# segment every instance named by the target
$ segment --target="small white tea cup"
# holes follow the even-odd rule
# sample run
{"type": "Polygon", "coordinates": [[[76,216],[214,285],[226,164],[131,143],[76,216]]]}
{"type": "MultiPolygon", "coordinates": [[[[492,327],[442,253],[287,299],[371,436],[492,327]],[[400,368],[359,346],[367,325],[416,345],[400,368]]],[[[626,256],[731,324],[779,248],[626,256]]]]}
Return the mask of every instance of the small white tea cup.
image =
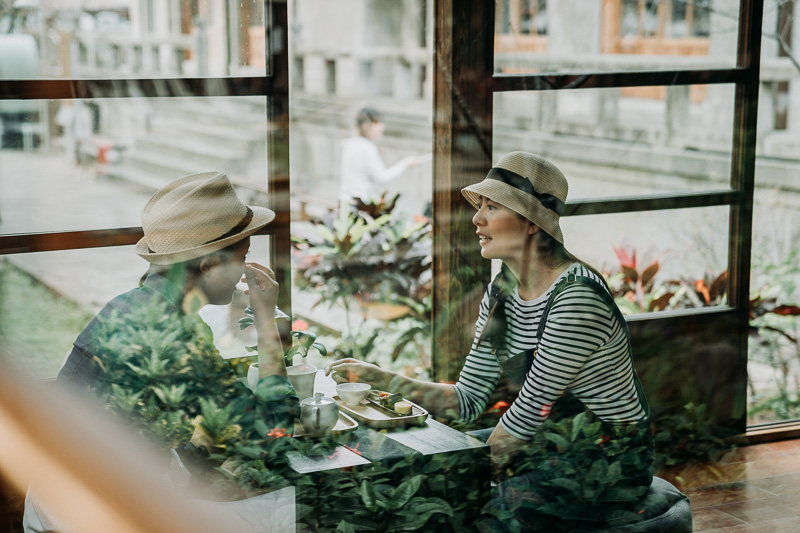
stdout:
{"type": "Polygon", "coordinates": [[[368,395],[372,385],[365,383],[343,383],[336,386],[337,395],[347,404],[345,405],[354,406],[360,404],[368,395]]]}

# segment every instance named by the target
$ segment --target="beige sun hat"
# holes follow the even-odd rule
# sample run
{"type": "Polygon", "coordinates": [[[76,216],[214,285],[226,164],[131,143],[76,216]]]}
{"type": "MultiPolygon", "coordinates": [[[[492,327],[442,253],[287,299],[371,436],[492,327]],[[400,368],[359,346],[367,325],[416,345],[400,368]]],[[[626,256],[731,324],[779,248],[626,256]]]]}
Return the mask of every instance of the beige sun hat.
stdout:
{"type": "Polygon", "coordinates": [[[507,154],[492,168],[482,182],[462,188],[462,194],[475,208],[480,208],[481,196],[494,201],[516,212],[535,224],[563,244],[563,235],[558,221],[568,193],[568,183],[562,172],[549,161],[538,155],[521,151],[516,151],[507,154]],[[554,197],[547,201],[553,204],[553,210],[542,205],[542,198],[548,195],[554,197]]]}
{"type": "Polygon", "coordinates": [[[142,225],[144,236],[136,245],[136,253],[151,263],[158,265],[166,265],[191,260],[222,249],[247,237],[263,227],[275,218],[275,212],[264,207],[248,206],[239,200],[228,177],[223,172],[213,171],[189,175],[174,181],[157,191],[149,200],[142,212],[142,225]]]}

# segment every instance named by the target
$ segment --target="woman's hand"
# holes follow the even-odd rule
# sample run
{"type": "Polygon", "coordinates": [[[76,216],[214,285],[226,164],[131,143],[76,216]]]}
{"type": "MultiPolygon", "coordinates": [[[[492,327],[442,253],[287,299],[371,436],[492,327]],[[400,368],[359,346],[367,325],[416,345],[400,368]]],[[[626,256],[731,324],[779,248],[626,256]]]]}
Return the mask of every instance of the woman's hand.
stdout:
{"type": "Polygon", "coordinates": [[[394,375],[393,372],[382,369],[376,365],[351,358],[347,358],[332,362],[325,369],[326,376],[331,376],[337,383],[356,382],[366,382],[378,388],[386,389],[389,382],[394,375]]]}
{"type": "Polygon", "coordinates": [[[256,318],[254,326],[258,329],[271,326],[275,316],[275,308],[279,286],[271,269],[257,263],[246,263],[244,273],[244,280],[247,282],[250,305],[256,318]]]}
{"type": "Polygon", "coordinates": [[[487,442],[490,447],[492,458],[492,474],[493,478],[499,478],[501,474],[513,457],[518,453],[521,448],[525,447],[528,443],[515,437],[509,433],[498,423],[487,442]]]}
{"type": "Polygon", "coordinates": [[[275,308],[278,291],[278,284],[271,269],[256,263],[245,263],[244,278],[248,285],[248,291],[250,306],[255,316],[254,323],[258,339],[258,345],[259,379],[275,374],[280,375],[286,375],[283,351],[275,321],[275,308]]]}

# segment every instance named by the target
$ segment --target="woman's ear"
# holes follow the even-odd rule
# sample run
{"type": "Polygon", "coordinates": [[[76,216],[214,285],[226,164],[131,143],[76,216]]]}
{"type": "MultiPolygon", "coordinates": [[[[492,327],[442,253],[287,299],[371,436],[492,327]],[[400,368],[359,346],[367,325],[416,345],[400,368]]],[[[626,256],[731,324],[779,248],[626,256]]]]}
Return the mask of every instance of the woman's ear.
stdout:
{"type": "Polygon", "coordinates": [[[534,235],[540,230],[539,226],[531,222],[528,228],[528,234],[530,235],[534,235]]]}
{"type": "Polygon", "coordinates": [[[208,272],[212,268],[218,265],[222,262],[220,257],[216,254],[212,254],[207,256],[202,259],[199,266],[200,272],[204,274],[208,272]]]}

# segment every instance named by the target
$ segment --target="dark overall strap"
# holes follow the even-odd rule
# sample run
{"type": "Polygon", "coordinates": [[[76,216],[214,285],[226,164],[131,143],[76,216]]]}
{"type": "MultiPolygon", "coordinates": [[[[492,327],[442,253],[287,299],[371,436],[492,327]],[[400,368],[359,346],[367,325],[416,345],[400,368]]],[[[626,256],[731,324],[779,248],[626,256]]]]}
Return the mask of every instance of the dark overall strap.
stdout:
{"type": "Polygon", "coordinates": [[[650,409],[640,381],[633,362],[629,328],[622,314],[612,296],[602,285],[592,278],[584,276],[576,276],[573,272],[568,275],[557,283],[550,295],[540,320],[537,332],[537,349],[533,351],[531,359],[535,358],[547,322],[547,318],[557,295],[576,283],[580,284],[592,289],[601,297],[618,320],[626,335],[628,350],[627,350],[633,374],[633,379],[638,399],[648,420],[650,416],[650,409]]]}

